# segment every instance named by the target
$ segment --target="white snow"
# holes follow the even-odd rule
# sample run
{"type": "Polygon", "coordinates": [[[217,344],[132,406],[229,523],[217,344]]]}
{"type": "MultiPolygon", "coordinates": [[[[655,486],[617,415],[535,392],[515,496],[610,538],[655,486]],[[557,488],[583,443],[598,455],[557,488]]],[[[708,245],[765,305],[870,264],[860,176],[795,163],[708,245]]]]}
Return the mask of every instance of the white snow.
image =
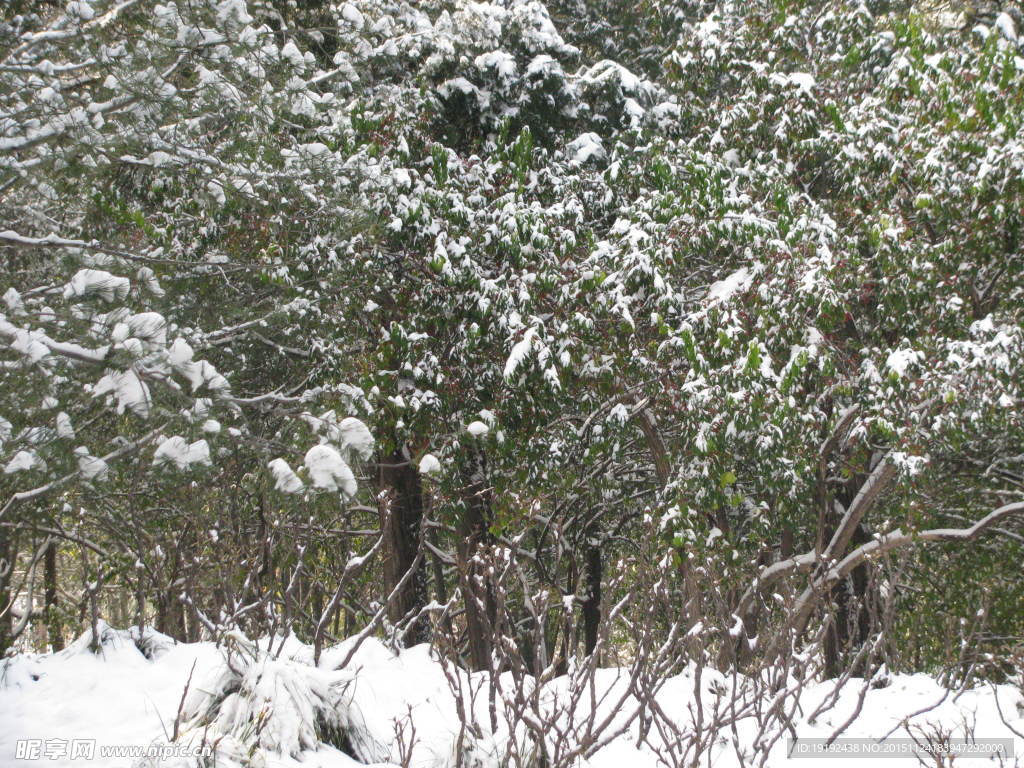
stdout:
{"type": "Polygon", "coordinates": [[[338,424],[338,441],[343,448],[353,453],[365,461],[371,458],[375,445],[375,441],[370,431],[362,421],[353,417],[346,417],[338,424]]]}
{"type": "Polygon", "coordinates": [[[484,70],[492,69],[500,78],[508,80],[516,76],[516,65],[515,58],[507,52],[500,50],[496,50],[477,56],[474,63],[479,69],[484,70]]]}
{"type": "Polygon", "coordinates": [[[308,412],[304,413],[302,417],[316,433],[321,435],[329,442],[333,444],[348,458],[356,457],[365,461],[371,458],[376,444],[373,435],[362,421],[353,417],[345,417],[339,422],[333,409],[316,416],[308,412]]]}
{"type": "Polygon", "coordinates": [[[5,321],[0,316],[0,333],[11,338],[10,345],[11,349],[25,356],[32,363],[36,363],[48,356],[51,348],[44,342],[45,335],[37,331],[29,331],[15,327],[5,321]]]}
{"type": "Polygon", "coordinates": [[[160,314],[155,312],[145,312],[129,316],[125,321],[116,325],[111,334],[111,340],[115,343],[121,342],[130,337],[144,340],[153,344],[166,345],[167,320],[160,314]]]}
{"type": "Polygon", "coordinates": [[[513,346],[505,365],[503,374],[505,379],[511,378],[519,367],[529,355],[534,346],[537,334],[536,329],[531,327],[525,333],[522,339],[513,346]]]}
{"type": "Polygon", "coordinates": [[[1002,35],[1006,39],[1012,42],[1016,42],[1018,36],[1015,23],[1012,17],[1007,12],[1001,12],[997,17],[994,26],[1002,35]]]}
{"type": "Polygon", "coordinates": [[[581,81],[592,84],[598,84],[609,81],[615,81],[625,94],[635,95],[641,92],[644,84],[641,79],[617,62],[606,59],[596,63],[581,75],[581,81]]]}
{"type": "Polygon", "coordinates": [[[884,367],[894,372],[900,378],[904,377],[908,368],[923,359],[923,355],[917,351],[906,349],[894,350],[888,357],[884,367]]]}
{"type": "Polygon", "coordinates": [[[314,487],[332,491],[339,491],[350,497],[355,495],[357,488],[356,481],[351,469],[334,447],[326,444],[322,444],[313,447],[306,453],[304,461],[311,481],[314,487]]]}
{"type": "Polygon", "coordinates": [[[149,415],[150,398],[149,389],[135,370],[131,369],[124,371],[117,371],[106,374],[94,385],[92,392],[94,397],[98,397],[108,394],[113,394],[117,403],[117,412],[121,414],[128,410],[143,418],[149,415]]]}
{"type": "Polygon", "coordinates": [[[275,480],[275,489],[284,493],[299,493],[303,491],[305,486],[302,481],[295,473],[284,459],[280,458],[276,458],[268,463],[268,467],[275,480]]]}
{"type": "Polygon", "coordinates": [[[88,449],[83,446],[78,446],[74,451],[77,461],[80,474],[85,481],[101,481],[105,479],[108,473],[108,464],[101,458],[91,455],[88,449]]]}
{"type": "Polygon", "coordinates": [[[921,472],[929,462],[926,456],[913,455],[897,451],[891,454],[891,461],[909,475],[915,475],[921,472]]]}
{"type": "Polygon", "coordinates": [[[440,473],[442,468],[441,464],[437,457],[430,453],[426,453],[421,458],[418,467],[420,474],[429,475],[440,473]]]}
{"type": "Polygon", "coordinates": [[[753,276],[749,267],[742,267],[725,278],[710,285],[706,299],[710,302],[715,303],[725,301],[734,294],[748,288],[752,281],[753,276]]]}
{"type": "Polygon", "coordinates": [[[12,287],[9,287],[2,296],[3,301],[7,306],[8,310],[16,313],[22,311],[24,307],[20,293],[12,287]]]}
{"type": "Polygon", "coordinates": [[[4,474],[8,474],[35,469],[45,469],[46,463],[33,451],[22,450],[17,452],[5,467],[4,474]]]}
{"type": "Polygon", "coordinates": [[[220,374],[212,364],[205,360],[193,361],[194,352],[191,346],[182,338],[178,336],[167,350],[167,360],[174,371],[188,380],[193,392],[205,385],[213,392],[219,392],[228,390],[230,385],[224,376],[220,374]]]}
{"type": "Polygon", "coordinates": [[[575,165],[582,165],[592,158],[599,161],[606,159],[607,153],[603,146],[600,136],[592,132],[588,132],[581,135],[569,143],[567,147],[567,153],[575,165]]]}
{"type": "Polygon", "coordinates": [[[353,26],[361,29],[365,23],[364,15],[355,7],[349,3],[345,3],[341,8],[341,17],[347,22],[353,26]]]}
{"type": "Polygon", "coordinates": [[[810,73],[796,72],[794,73],[775,73],[770,77],[771,83],[784,87],[792,87],[802,92],[811,94],[815,85],[815,78],[810,73]]]}
{"type": "Polygon", "coordinates": [[[69,17],[77,17],[83,21],[88,21],[93,19],[95,15],[95,11],[87,0],[72,0],[66,4],[66,11],[69,17]]]}
{"type": "Polygon", "coordinates": [[[128,294],[130,287],[130,282],[127,278],[116,276],[104,270],[88,269],[80,269],[64,287],[64,297],[68,299],[78,297],[97,295],[107,302],[124,299],[128,294]]]}
{"type": "Polygon", "coordinates": [[[466,431],[472,436],[477,438],[486,435],[490,428],[483,422],[478,420],[472,422],[466,427],[466,431]]]}
{"type": "Polygon", "coordinates": [[[73,439],[75,436],[75,432],[71,418],[66,412],[62,411],[57,414],[55,421],[57,434],[60,439],[73,439]]]}
{"type": "Polygon", "coordinates": [[[305,68],[305,61],[301,52],[293,41],[289,40],[280,50],[280,54],[281,58],[287,61],[295,67],[301,70],[305,68]]]}
{"type": "Polygon", "coordinates": [[[150,267],[141,267],[137,273],[137,279],[153,296],[160,297],[164,296],[165,292],[154,272],[150,267]]]}
{"type": "Polygon", "coordinates": [[[194,465],[211,466],[210,448],[206,440],[200,439],[190,444],[184,437],[174,436],[164,440],[155,450],[153,461],[154,466],[160,466],[170,464],[181,470],[188,470],[194,465]]]}
{"type": "Polygon", "coordinates": [[[806,73],[798,72],[796,73],[791,73],[789,76],[790,83],[799,89],[808,92],[812,90],[815,84],[815,80],[812,74],[806,73]]]}
{"type": "MultiPolygon", "coordinates": [[[[358,763],[327,742],[330,729],[344,734],[359,763],[387,766],[402,765],[401,733],[417,733],[411,764],[417,768],[454,768],[459,755],[466,765],[495,768],[509,763],[510,733],[501,696],[496,697],[497,730],[488,725],[488,676],[443,667],[425,644],[393,653],[373,637],[354,650],[354,637],[324,650],[316,666],[311,648],[292,637],[273,641],[280,654],[267,653],[269,638],[254,643],[238,633],[230,633],[219,648],[210,642],[180,644],[151,630],[117,631],[99,622],[100,652],[89,651],[90,632],[57,654],[20,654],[4,661],[0,683],[0,755],[12,755],[19,739],[96,740],[93,759],[71,759],[65,750],[42,762],[60,768],[116,767],[131,764],[99,755],[113,746],[155,748],[166,744],[184,694],[179,746],[217,743],[217,766],[260,765],[275,768],[350,768],[358,763]],[[476,735],[461,731],[457,690],[480,727],[476,735]]],[[[877,688],[854,679],[836,691],[834,682],[806,681],[789,730],[772,746],[767,766],[789,766],[787,737],[828,738],[860,707],[861,713],[842,734],[853,738],[907,737],[899,724],[906,717],[911,728],[944,727],[957,737],[966,722],[976,724],[978,740],[1011,739],[1024,728],[1024,698],[1017,687],[1006,684],[974,688],[952,697],[926,675],[879,675],[877,688]],[[810,723],[808,717],[835,693],[837,699],[810,723]]],[[[622,732],[577,765],[581,768],[652,768],[663,766],[654,750],[665,747],[655,727],[641,737],[628,669],[609,668],[597,670],[593,685],[562,675],[543,685],[539,698],[540,712],[553,717],[569,740],[585,737],[591,712],[612,718],[608,735],[620,727],[622,732]]],[[[754,707],[752,680],[704,668],[699,678],[692,665],[664,681],[655,697],[661,710],[682,730],[694,727],[698,699],[706,714],[727,706],[734,690],[746,704],[746,714],[717,737],[700,764],[731,768],[744,764],[734,750],[749,748],[757,732],[757,717],[771,702],[754,707]]],[[[186,759],[171,755],[158,763],[167,768],[185,768],[186,759]]],[[[528,747],[526,730],[518,723],[514,732],[521,745],[528,747]]],[[[892,768],[917,765],[915,758],[893,759],[892,768]]],[[[990,764],[990,760],[963,761],[964,766],[990,764]]],[[[1015,738],[1016,751],[1024,747],[1024,739],[1015,738]]]]}
{"type": "Polygon", "coordinates": [[[176,368],[181,368],[191,362],[194,354],[193,350],[189,344],[182,338],[178,336],[172,344],[169,350],[169,362],[176,368]]]}

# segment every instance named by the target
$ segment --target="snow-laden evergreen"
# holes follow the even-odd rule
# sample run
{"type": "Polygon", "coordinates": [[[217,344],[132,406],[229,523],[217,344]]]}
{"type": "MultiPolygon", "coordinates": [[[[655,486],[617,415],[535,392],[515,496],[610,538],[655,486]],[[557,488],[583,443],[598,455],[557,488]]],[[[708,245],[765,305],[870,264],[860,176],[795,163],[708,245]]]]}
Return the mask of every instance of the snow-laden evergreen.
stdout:
{"type": "MultiPolygon", "coordinates": [[[[670,765],[689,749],[775,754],[780,742],[711,747],[657,710],[659,691],[692,663],[731,692],[741,679],[816,690],[830,680],[928,672],[950,689],[1018,679],[1022,661],[1024,306],[1024,19],[1015,4],[869,0],[643,0],[628,6],[604,0],[298,0],[9,0],[0,22],[0,650],[57,648],[84,629],[129,641],[99,624],[150,625],[181,643],[170,654],[209,656],[212,679],[171,721],[224,734],[224,758],[240,761],[251,746],[293,758],[343,746],[362,760],[408,762],[396,745],[459,728],[462,751],[482,764],[554,765],[654,749],[670,765]],[[353,730],[353,659],[337,661],[344,636],[358,637],[378,665],[398,664],[376,644],[383,637],[422,675],[486,683],[483,702],[394,733],[396,713],[373,733],[353,730]],[[625,672],[643,712],[626,729],[544,742],[546,697],[587,669],[588,681],[625,672]],[[235,654],[217,668],[208,641],[235,654]]],[[[425,681],[426,700],[400,689],[387,706],[447,707],[425,681]]],[[[44,660],[15,655],[10,670],[62,663],[78,650],[44,660]]],[[[770,706],[757,727],[805,716],[770,706]]],[[[866,734],[879,723],[861,701],[866,734]]]]}

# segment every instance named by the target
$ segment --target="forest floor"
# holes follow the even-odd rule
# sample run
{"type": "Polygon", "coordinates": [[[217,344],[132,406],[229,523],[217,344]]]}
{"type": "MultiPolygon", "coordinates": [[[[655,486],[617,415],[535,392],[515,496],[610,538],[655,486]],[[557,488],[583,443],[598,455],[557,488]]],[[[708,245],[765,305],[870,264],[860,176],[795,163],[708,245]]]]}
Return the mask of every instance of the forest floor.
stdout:
{"type": "MultiPolygon", "coordinates": [[[[471,766],[508,765],[508,727],[501,726],[460,745],[459,696],[453,693],[462,680],[465,707],[489,723],[487,676],[459,673],[437,661],[425,645],[394,653],[372,637],[361,644],[342,670],[335,668],[351,654],[352,640],[324,650],[316,667],[312,649],[294,639],[276,640],[269,655],[238,635],[229,664],[224,649],[207,642],[183,644],[149,631],[138,644],[136,634],[103,627],[100,651],[92,652],[88,633],[61,653],[21,654],[6,659],[0,669],[0,766],[107,766],[115,768],[197,765],[186,749],[217,741],[216,764],[292,768],[341,768],[361,764],[455,767],[458,750],[471,766]],[[320,739],[340,744],[362,762],[320,739]],[[179,739],[169,748],[177,726],[179,739]]],[[[833,682],[808,683],[785,704],[792,712],[774,745],[762,752],[768,765],[815,766],[832,762],[820,756],[790,754],[790,737],[829,739],[860,707],[858,716],[842,731],[842,738],[872,739],[872,747],[837,741],[838,751],[859,749],[860,759],[846,765],[874,764],[884,754],[883,766],[951,764],[893,758],[912,738],[935,745],[972,734],[977,743],[1005,738],[1024,756],[1024,714],[1024,696],[1015,685],[991,685],[949,692],[925,674],[891,676],[873,686],[855,678],[838,689],[833,682]],[[820,703],[834,699],[834,705],[814,717],[820,703]]],[[[739,766],[759,735],[758,715],[771,707],[751,707],[749,697],[730,695],[745,686],[741,678],[692,668],[663,682],[656,700],[683,732],[694,726],[699,698],[705,723],[741,700],[748,713],[735,725],[719,728],[700,758],[700,765],[739,766]]],[[[610,707],[622,721],[600,732],[608,736],[636,712],[636,701],[628,694],[629,670],[599,669],[585,695],[572,699],[567,678],[557,678],[544,687],[544,701],[569,739],[584,738],[610,707]],[[598,700],[597,718],[589,718],[591,689],[598,700]]],[[[577,765],[592,768],[642,768],[673,763],[686,748],[677,746],[675,754],[652,732],[638,748],[638,726],[645,718],[636,716],[618,736],[577,765]]],[[[999,760],[957,757],[956,765],[1000,765],[999,760]]],[[[512,682],[506,675],[500,684],[506,692],[512,682]]]]}

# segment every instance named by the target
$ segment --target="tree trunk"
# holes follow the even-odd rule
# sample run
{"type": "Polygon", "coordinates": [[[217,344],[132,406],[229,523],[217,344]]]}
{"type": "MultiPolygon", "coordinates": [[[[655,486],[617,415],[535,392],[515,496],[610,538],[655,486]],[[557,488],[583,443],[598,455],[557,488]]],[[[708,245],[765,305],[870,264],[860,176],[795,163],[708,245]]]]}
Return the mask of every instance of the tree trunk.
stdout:
{"type": "Polygon", "coordinates": [[[15,550],[8,528],[0,527],[0,658],[13,643],[12,611],[10,610],[12,601],[11,586],[13,574],[13,563],[15,556],[15,550]]]}
{"type": "MultiPolygon", "coordinates": [[[[833,679],[842,675],[850,658],[856,654],[869,637],[871,620],[867,604],[869,579],[868,564],[860,564],[848,576],[833,587],[828,594],[833,605],[833,620],[825,638],[824,648],[826,676],[833,679]]],[[[856,530],[852,543],[854,547],[871,541],[872,537],[861,524],[856,530]]],[[[863,668],[854,671],[855,675],[863,674],[863,668]]]]}
{"type": "Polygon", "coordinates": [[[172,589],[160,594],[157,599],[157,613],[156,622],[158,631],[171,637],[179,642],[185,641],[185,617],[184,608],[181,602],[177,597],[177,592],[172,589]]]}
{"type": "Polygon", "coordinates": [[[585,553],[585,585],[586,593],[581,605],[584,628],[584,635],[585,651],[587,655],[592,654],[596,648],[599,635],[601,616],[601,603],[602,599],[601,588],[603,569],[601,546],[599,540],[595,537],[591,537],[587,543],[585,553]]]}
{"type": "MultiPolygon", "coordinates": [[[[398,449],[380,463],[380,480],[381,492],[379,508],[381,524],[386,546],[383,568],[385,594],[391,594],[411,568],[416,570],[387,606],[388,619],[394,624],[424,607],[427,602],[427,585],[422,560],[417,564],[424,509],[422,486],[418,472],[409,459],[406,450],[398,449]]],[[[429,641],[429,623],[422,617],[407,627],[404,636],[407,645],[429,641]]]]}
{"type": "MultiPolygon", "coordinates": [[[[824,650],[826,676],[833,679],[842,675],[848,661],[866,641],[870,632],[870,615],[866,604],[868,587],[868,564],[861,564],[848,577],[829,589],[828,599],[833,613],[832,622],[825,637],[824,650]]],[[[864,482],[865,476],[856,476],[852,482],[844,486],[836,496],[844,511],[852,503],[857,490],[864,482]]],[[[863,523],[856,527],[850,543],[854,548],[871,540],[871,535],[863,523]]],[[[825,532],[824,542],[830,540],[835,532],[838,514],[832,509],[829,514],[830,524],[825,532]]],[[[840,558],[846,552],[841,552],[836,554],[840,558]]]]}
{"type": "Polygon", "coordinates": [[[459,525],[459,541],[457,549],[460,576],[465,602],[470,661],[472,668],[478,670],[489,668],[491,652],[491,637],[496,621],[494,596],[491,585],[487,581],[487,573],[478,556],[484,548],[492,543],[490,490],[487,484],[486,458],[479,446],[472,446],[461,467],[465,487],[462,514],[459,525]]]}
{"type": "Polygon", "coordinates": [[[64,649],[63,629],[58,601],[57,546],[55,541],[51,540],[44,556],[44,608],[47,625],[47,639],[53,651],[58,651],[64,649]]]}

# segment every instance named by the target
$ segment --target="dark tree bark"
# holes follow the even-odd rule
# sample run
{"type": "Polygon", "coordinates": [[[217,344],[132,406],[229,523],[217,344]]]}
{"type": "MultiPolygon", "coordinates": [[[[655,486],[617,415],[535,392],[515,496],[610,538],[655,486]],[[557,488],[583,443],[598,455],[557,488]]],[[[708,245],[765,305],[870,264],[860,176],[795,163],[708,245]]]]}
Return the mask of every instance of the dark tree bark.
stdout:
{"type": "Polygon", "coordinates": [[[601,545],[597,538],[593,537],[587,543],[585,553],[585,585],[586,593],[581,605],[584,633],[585,652],[588,656],[593,653],[597,645],[601,621],[602,605],[602,595],[601,591],[603,572],[603,565],[601,545]]]}
{"type": "MultiPolygon", "coordinates": [[[[829,590],[828,602],[833,612],[833,620],[825,637],[824,648],[826,675],[830,678],[838,677],[844,672],[847,662],[867,640],[870,633],[871,616],[867,606],[869,582],[868,564],[862,564],[853,570],[850,576],[837,584],[829,590]]],[[[836,494],[838,501],[844,510],[851,504],[856,493],[866,479],[866,475],[857,475],[836,494]]],[[[871,540],[870,533],[863,523],[857,526],[850,545],[854,548],[871,540]]],[[[839,515],[833,509],[829,514],[829,524],[825,531],[824,542],[830,540],[834,534],[839,515]]]]}
{"type": "Polygon", "coordinates": [[[178,583],[181,576],[184,558],[182,543],[188,530],[187,528],[181,539],[179,539],[173,551],[173,559],[170,563],[165,583],[157,586],[158,590],[155,596],[156,606],[156,627],[158,631],[171,637],[179,642],[187,642],[184,606],[179,598],[181,587],[178,583]]]}
{"type": "MultiPolygon", "coordinates": [[[[384,588],[385,594],[391,594],[411,568],[416,570],[387,606],[389,621],[395,623],[423,608],[427,602],[427,583],[422,559],[416,564],[423,521],[424,505],[421,481],[418,472],[409,459],[404,450],[399,449],[380,462],[380,521],[385,540],[386,549],[383,561],[384,588]]],[[[423,617],[409,625],[405,635],[406,643],[410,645],[428,641],[430,636],[428,623],[423,617]]]]}
{"type": "MultiPolygon", "coordinates": [[[[859,651],[870,635],[871,617],[867,604],[869,584],[868,564],[861,564],[854,569],[849,576],[831,589],[829,594],[834,613],[833,621],[825,638],[824,649],[826,675],[830,678],[837,678],[843,673],[850,658],[859,651]]],[[[852,543],[854,548],[872,540],[871,534],[861,524],[856,530],[852,543]]],[[[864,669],[853,670],[855,675],[863,675],[864,669]]]]}
{"type": "Polygon", "coordinates": [[[13,563],[15,555],[15,550],[9,529],[0,526],[0,658],[13,643],[12,606],[11,584],[13,573],[13,563]]]}
{"type": "Polygon", "coordinates": [[[171,589],[160,594],[157,599],[157,610],[156,623],[158,631],[171,637],[180,642],[185,640],[185,616],[184,607],[179,599],[175,590],[171,589]]]}
{"type": "Polygon", "coordinates": [[[44,607],[47,625],[48,640],[53,651],[58,651],[64,649],[63,629],[58,601],[57,547],[56,542],[51,540],[44,556],[44,607]]]}
{"type": "Polygon", "coordinates": [[[464,485],[463,510],[459,523],[458,564],[465,602],[470,662],[473,669],[484,669],[488,667],[491,653],[491,636],[496,619],[495,600],[485,570],[478,557],[483,549],[494,542],[490,527],[492,520],[490,489],[487,482],[486,456],[478,446],[471,446],[461,466],[464,485]]]}

